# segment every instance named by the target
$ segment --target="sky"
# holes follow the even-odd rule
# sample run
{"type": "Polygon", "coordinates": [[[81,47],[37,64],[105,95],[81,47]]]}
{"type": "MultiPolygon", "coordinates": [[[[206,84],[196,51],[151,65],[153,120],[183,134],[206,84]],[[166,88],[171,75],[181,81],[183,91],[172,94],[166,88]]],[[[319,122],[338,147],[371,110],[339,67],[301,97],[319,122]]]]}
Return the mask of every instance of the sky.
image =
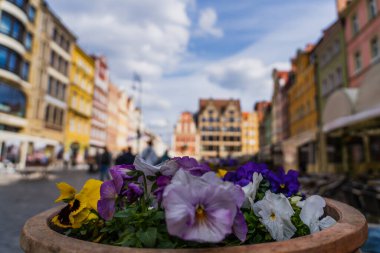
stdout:
{"type": "Polygon", "coordinates": [[[182,111],[197,112],[199,98],[228,98],[240,99],[243,111],[252,111],[254,103],[261,100],[270,100],[273,88],[271,74],[274,68],[285,70],[289,69],[289,61],[296,53],[297,49],[303,48],[306,44],[318,42],[323,30],[333,23],[336,18],[335,0],[191,0],[46,0],[54,11],[77,37],[79,45],[90,54],[106,55],[109,64],[112,82],[125,90],[131,96],[138,97],[133,88],[133,73],[138,73],[142,80],[142,106],[145,125],[158,134],[169,144],[174,125],[182,111]]]}

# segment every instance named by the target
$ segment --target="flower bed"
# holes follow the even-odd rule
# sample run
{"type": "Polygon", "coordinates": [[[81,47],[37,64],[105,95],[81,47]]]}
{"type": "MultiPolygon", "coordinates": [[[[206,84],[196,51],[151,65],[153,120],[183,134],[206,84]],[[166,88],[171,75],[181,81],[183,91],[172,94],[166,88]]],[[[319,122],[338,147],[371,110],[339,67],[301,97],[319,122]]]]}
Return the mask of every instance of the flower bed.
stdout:
{"type": "Polygon", "coordinates": [[[58,184],[61,194],[57,201],[63,201],[68,204],[55,214],[50,211],[34,218],[25,225],[21,241],[22,248],[28,252],[35,252],[36,247],[43,248],[45,252],[49,242],[42,243],[36,238],[37,234],[46,234],[62,252],[75,252],[75,247],[84,247],[82,253],[90,245],[100,252],[119,249],[115,252],[132,252],[131,248],[158,248],[165,249],[202,248],[208,251],[216,248],[225,250],[238,249],[243,251],[250,250],[268,250],[272,248],[272,252],[301,252],[296,249],[327,249],[319,252],[352,252],[364,242],[366,235],[366,222],[362,215],[348,206],[332,201],[328,202],[330,206],[326,208],[325,200],[318,196],[303,197],[299,190],[298,175],[296,171],[290,171],[286,174],[283,170],[272,172],[263,165],[249,163],[240,167],[236,172],[229,172],[221,178],[207,167],[188,157],[173,159],[159,166],[150,166],[137,157],[134,166],[119,166],[111,169],[112,180],[103,183],[96,180],[89,180],[80,192],[76,193],[75,189],[65,183],[58,184]],[[53,229],[63,234],[83,240],[79,241],[54,232],[46,224],[46,218],[53,229]],[[274,251],[273,245],[288,247],[274,251]],[[59,240],[71,241],[70,245],[54,241],[59,240]],[[97,241],[103,244],[92,244],[97,241]],[[127,248],[113,246],[123,246],[127,248]]]}

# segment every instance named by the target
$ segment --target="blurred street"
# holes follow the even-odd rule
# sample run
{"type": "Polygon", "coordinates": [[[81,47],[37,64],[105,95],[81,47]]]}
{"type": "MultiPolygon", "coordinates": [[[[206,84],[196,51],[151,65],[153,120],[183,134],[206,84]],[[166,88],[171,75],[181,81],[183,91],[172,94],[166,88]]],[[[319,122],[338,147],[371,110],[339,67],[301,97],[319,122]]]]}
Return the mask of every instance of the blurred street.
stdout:
{"type": "Polygon", "coordinates": [[[51,174],[44,178],[37,176],[20,177],[17,175],[0,175],[0,200],[1,204],[0,213],[0,252],[5,253],[13,253],[22,252],[19,246],[19,236],[25,221],[29,218],[43,211],[55,206],[54,200],[58,197],[59,193],[55,186],[56,182],[64,181],[72,185],[79,191],[84,183],[89,177],[97,177],[97,174],[88,174],[87,171],[67,171],[65,172],[59,172],[51,174]]]}

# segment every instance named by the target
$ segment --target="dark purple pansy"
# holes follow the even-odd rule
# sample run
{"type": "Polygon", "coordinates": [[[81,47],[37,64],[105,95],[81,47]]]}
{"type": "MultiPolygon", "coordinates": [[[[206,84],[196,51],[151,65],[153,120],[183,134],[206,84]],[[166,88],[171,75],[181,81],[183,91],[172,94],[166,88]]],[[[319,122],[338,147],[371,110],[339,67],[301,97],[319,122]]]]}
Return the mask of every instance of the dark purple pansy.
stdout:
{"type": "Polygon", "coordinates": [[[282,193],[289,197],[299,192],[300,184],[298,180],[298,171],[293,170],[289,170],[286,174],[283,168],[279,168],[276,172],[272,173],[269,174],[269,178],[268,179],[269,181],[271,186],[271,190],[276,193],[282,193]]]}
{"type": "Polygon", "coordinates": [[[127,199],[127,204],[128,202],[130,204],[134,202],[144,194],[143,189],[137,184],[133,183],[129,183],[127,186],[127,189],[123,191],[122,195],[126,197],[127,199]]]}
{"type": "Polygon", "coordinates": [[[271,171],[267,168],[266,164],[259,164],[251,162],[248,162],[240,167],[235,171],[226,173],[226,174],[223,179],[225,181],[233,182],[235,184],[239,185],[243,187],[249,184],[252,180],[253,173],[257,172],[258,173],[262,174],[263,178],[267,179],[271,173],[271,171]]]}
{"type": "Polygon", "coordinates": [[[157,187],[153,194],[155,195],[158,202],[160,202],[162,201],[162,197],[165,187],[171,182],[172,176],[166,176],[162,175],[158,177],[156,181],[157,187]]]}
{"type": "Polygon", "coordinates": [[[211,170],[209,166],[205,164],[198,163],[196,159],[186,156],[182,157],[176,157],[172,159],[179,165],[179,168],[181,168],[195,176],[201,176],[211,170]]]}
{"type": "Polygon", "coordinates": [[[100,199],[97,204],[99,214],[103,219],[108,220],[112,218],[115,211],[115,206],[116,200],[120,194],[122,189],[124,185],[124,181],[132,178],[126,174],[131,170],[134,170],[134,167],[129,165],[118,165],[120,166],[115,166],[110,169],[110,173],[112,178],[112,180],[105,181],[101,186],[100,191],[100,199]]]}

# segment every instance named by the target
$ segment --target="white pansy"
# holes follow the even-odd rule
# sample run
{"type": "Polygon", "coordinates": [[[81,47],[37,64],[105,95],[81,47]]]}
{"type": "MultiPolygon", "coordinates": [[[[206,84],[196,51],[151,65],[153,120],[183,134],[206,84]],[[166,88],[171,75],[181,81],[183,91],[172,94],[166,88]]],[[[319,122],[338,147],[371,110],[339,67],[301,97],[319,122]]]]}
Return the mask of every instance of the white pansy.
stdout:
{"type": "Polygon", "coordinates": [[[302,198],[301,196],[294,196],[290,198],[290,202],[293,204],[296,204],[300,202],[302,198]]]}
{"type": "Polygon", "coordinates": [[[161,174],[167,176],[171,176],[175,174],[178,169],[179,168],[177,163],[173,160],[168,160],[163,163],[160,164],[155,166],[148,163],[139,156],[136,156],[135,160],[133,165],[135,166],[136,170],[143,171],[146,176],[151,175],[156,175],[157,172],[161,172],[161,174]]]}
{"type": "Polygon", "coordinates": [[[297,206],[301,207],[302,209],[300,213],[300,217],[304,224],[308,226],[310,230],[310,233],[314,233],[332,226],[337,222],[331,217],[327,216],[320,220],[324,213],[324,209],[323,209],[326,205],[325,201],[322,197],[317,195],[314,195],[309,197],[304,201],[297,202],[297,206]]]}
{"type": "Polygon", "coordinates": [[[252,177],[252,182],[242,188],[245,194],[246,201],[247,200],[248,200],[251,208],[253,206],[257,191],[259,187],[260,183],[263,179],[262,175],[260,173],[254,172],[253,176],[252,177]]]}
{"type": "Polygon", "coordinates": [[[253,209],[255,214],[260,218],[260,222],[264,225],[271,235],[274,240],[279,241],[288,240],[293,236],[296,231],[296,227],[291,223],[291,218],[294,213],[294,211],[290,204],[288,199],[282,194],[274,194],[268,190],[265,194],[265,197],[261,200],[253,204],[253,209]]]}

